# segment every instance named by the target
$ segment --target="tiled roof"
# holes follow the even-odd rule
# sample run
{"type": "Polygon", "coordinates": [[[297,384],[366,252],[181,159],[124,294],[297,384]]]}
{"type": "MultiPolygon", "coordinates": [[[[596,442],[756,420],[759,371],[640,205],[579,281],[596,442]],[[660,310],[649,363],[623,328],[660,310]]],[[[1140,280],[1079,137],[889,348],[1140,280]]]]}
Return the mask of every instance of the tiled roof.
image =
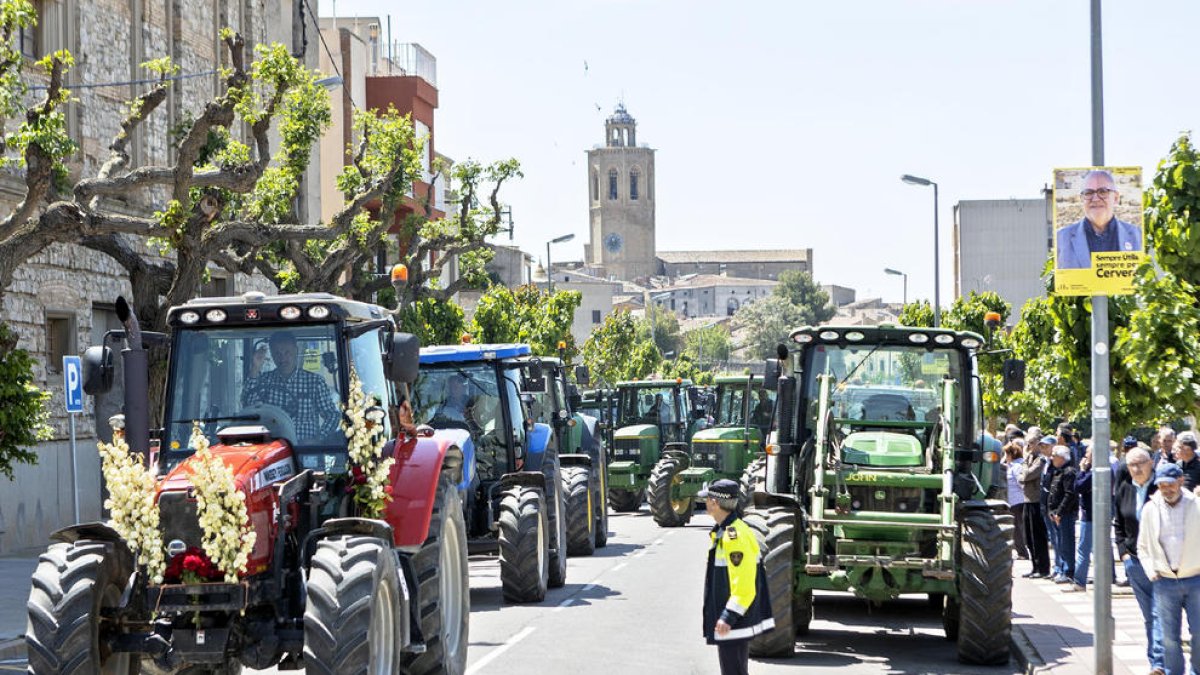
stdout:
{"type": "Polygon", "coordinates": [[[807,262],[811,260],[812,249],[786,249],[784,250],[718,250],[696,251],[660,251],[656,253],[657,258],[668,264],[704,263],[789,262],[803,261],[807,262]]]}

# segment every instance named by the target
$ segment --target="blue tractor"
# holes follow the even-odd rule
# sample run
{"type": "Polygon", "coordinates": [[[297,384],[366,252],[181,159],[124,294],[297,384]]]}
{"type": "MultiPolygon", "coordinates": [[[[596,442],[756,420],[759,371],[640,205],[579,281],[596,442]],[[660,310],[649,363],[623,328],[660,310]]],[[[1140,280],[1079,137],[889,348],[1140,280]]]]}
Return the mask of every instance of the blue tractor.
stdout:
{"type": "Polygon", "coordinates": [[[412,403],[415,423],[431,427],[434,438],[461,448],[463,459],[462,480],[458,485],[463,504],[470,554],[498,555],[504,599],[511,602],[540,602],[548,589],[565,584],[567,553],[567,523],[558,452],[551,442],[552,427],[535,421],[529,412],[522,358],[531,354],[528,344],[468,344],[424,347],[420,351],[420,374],[413,389],[412,403]]]}

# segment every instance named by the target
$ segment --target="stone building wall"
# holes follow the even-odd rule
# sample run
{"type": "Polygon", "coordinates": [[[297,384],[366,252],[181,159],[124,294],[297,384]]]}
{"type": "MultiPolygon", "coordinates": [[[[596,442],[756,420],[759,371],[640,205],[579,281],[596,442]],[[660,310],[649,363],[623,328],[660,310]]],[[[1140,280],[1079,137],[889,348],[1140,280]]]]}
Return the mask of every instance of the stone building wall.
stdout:
{"type": "MultiPolygon", "coordinates": [[[[20,346],[36,358],[35,384],[50,392],[54,439],[37,447],[38,465],[19,467],[12,483],[0,476],[0,555],[43,548],[48,533],[73,521],[70,448],[61,369],[50,351],[50,319],[68,321],[70,338],[53,353],[79,354],[116,323],[112,305],[118,295],[132,292],[124,269],[107,256],[76,245],[55,244],[19,268],[0,308],[0,319],[16,330],[20,346]]],[[[68,76],[67,84],[92,85],[151,78],[139,63],[170,54],[185,75],[215,70],[229,62],[217,33],[223,25],[242,33],[248,46],[277,40],[292,47],[293,0],[42,0],[37,3],[44,19],[37,29],[40,51],[67,48],[76,56],[76,67],[68,76]]],[[[109,156],[108,147],[118,130],[127,102],[150,85],[76,87],[72,93],[77,100],[68,111],[70,129],[81,150],[71,167],[73,178],[93,176],[109,156]]],[[[166,101],[132,138],[131,153],[134,166],[172,162],[171,129],[186,118],[199,116],[219,84],[216,73],[176,80],[166,101]]],[[[81,518],[94,520],[100,516],[100,480],[95,440],[120,402],[101,400],[97,416],[95,399],[85,396],[85,411],[75,419],[81,518]]],[[[166,192],[152,191],[110,204],[116,210],[146,215],[162,208],[166,192]]],[[[0,176],[0,214],[12,209],[22,196],[22,183],[13,176],[0,176]]],[[[239,275],[220,285],[225,293],[275,289],[268,279],[239,275]]],[[[307,58],[315,65],[315,34],[310,25],[307,58]]],[[[158,253],[142,243],[148,257],[158,253]]]]}

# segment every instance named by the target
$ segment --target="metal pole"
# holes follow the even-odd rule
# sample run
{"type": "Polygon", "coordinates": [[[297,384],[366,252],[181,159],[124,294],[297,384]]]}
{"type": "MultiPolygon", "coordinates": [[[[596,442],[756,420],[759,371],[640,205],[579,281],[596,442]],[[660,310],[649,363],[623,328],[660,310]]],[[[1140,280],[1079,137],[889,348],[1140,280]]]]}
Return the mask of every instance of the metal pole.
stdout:
{"type": "Polygon", "coordinates": [[[74,523],[79,524],[81,521],[79,503],[79,488],[77,466],[77,457],[76,434],[75,413],[69,413],[69,420],[70,446],[72,476],[73,506],[74,523]]]}
{"type": "Polygon", "coordinates": [[[551,243],[553,242],[547,241],[547,257],[546,261],[547,287],[549,294],[553,294],[553,280],[552,275],[551,252],[551,243]]]}
{"type": "MultiPolygon", "coordinates": [[[[1098,675],[1112,675],[1112,645],[1114,629],[1111,613],[1112,556],[1111,529],[1111,488],[1112,482],[1109,447],[1110,431],[1109,401],[1110,395],[1108,301],[1107,295],[1092,296],[1092,328],[1093,514],[1093,553],[1095,574],[1093,619],[1094,627],[1094,672],[1098,675]]],[[[1102,81],[1101,0],[1091,0],[1091,69],[1092,165],[1104,166],[1103,92],[1102,81]]]]}
{"type": "Polygon", "coordinates": [[[933,313],[934,319],[934,327],[940,327],[940,268],[938,207],[938,186],[936,182],[932,183],[934,194],[934,233],[935,237],[934,246],[934,255],[935,259],[934,274],[935,280],[933,313]]]}
{"type": "Polygon", "coordinates": [[[902,305],[907,305],[907,274],[903,274],[903,288],[902,305]]]}

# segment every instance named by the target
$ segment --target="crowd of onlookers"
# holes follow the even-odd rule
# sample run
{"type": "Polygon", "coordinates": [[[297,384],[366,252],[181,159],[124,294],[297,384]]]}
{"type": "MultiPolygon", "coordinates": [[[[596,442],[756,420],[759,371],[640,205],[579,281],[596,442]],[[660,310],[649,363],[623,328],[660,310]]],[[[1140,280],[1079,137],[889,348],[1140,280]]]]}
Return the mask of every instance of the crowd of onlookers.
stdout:
{"type": "MultiPolygon", "coordinates": [[[[1200,485],[1200,463],[1196,433],[1161,427],[1146,444],[1129,435],[1120,444],[1110,443],[1114,559],[1125,573],[1116,584],[1131,587],[1146,624],[1147,654],[1152,675],[1182,675],[1187,672],[1200,673],[1200,485]],[[1186,611],[1191,636],[1192,667],[1185,672],[1181,640],[1182,616],[1186,611]]],[[[1001,466],[1007,478],[1007,498],[1016,523],[1014,546],[1017,557],[1031,561],[1031,569],[1025,578],[1048,578],[1061,585],[1064,593],[1086,591],[1093,547],[1092,447],[1067,424],[1060,424],[1052,436],[1033,425],[1025,430],[1010,424],[1002,437],[1004,456],[1001,466]]]]}

